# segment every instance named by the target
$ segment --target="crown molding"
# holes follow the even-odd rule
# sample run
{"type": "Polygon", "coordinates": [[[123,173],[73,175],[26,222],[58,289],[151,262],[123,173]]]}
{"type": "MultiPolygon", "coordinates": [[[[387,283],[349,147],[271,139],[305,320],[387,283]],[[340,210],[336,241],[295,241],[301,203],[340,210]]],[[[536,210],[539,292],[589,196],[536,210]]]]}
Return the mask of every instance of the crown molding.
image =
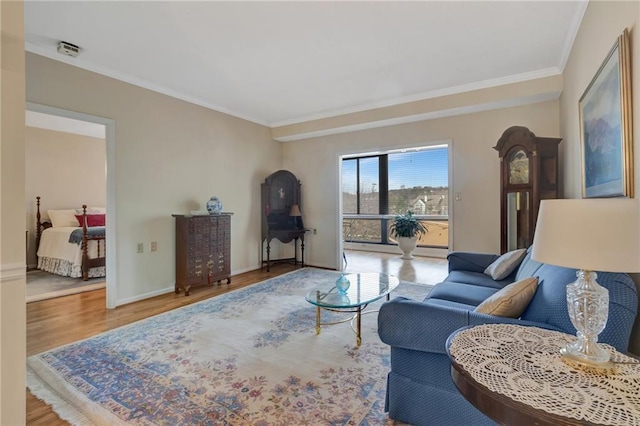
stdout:
{"type": "Polygon", "coordinates": [[[487,80],[441,89],[411,95],[368,104],[355,107],[331,111],[326,113],[316,114],[278,122],[270,123],[269,127],[273,128],[333,117],[375,109],[434,98],[458,94],[476,90],[491,88],[509,84],[549,77],[561,74],[561,71],[557,67],[553,67],[535,71],[513,75],[496,79],[487,80]]]}
{"type": "Polygon", "coordinates": [[[588,5],[588,1],[582,1],[579,6],[569,27],[568,31],[568,35],[565,41],[565,45],[563,47],[559,68],[562,73],[564,70],[568,61],[575,39],[577,36],[580,26],[585,14],[588,5]]]}
{"type": "Polygon", "coordinates": [[[525,97],[462,107],[419,114],[357,124],[352,125],[321,130],[274,138],[274,140],[282,142],[287,142],[363,130],[365,130],[434,119],[448,117],[498,109],[526,105],[558,99],[561,93],[556,91],[525,97]]]}
{"type": "Polygon", "coordinates": [[[50,49],[42,47],[30,42],[25,42],[25,50],[32,53],[60,62],[93,72],[146,89],[184,101],[212,110],[261,125],[269,127],[268,123],[253,117],[247,116],[210,103],[197,98],[192,97],[161,86],[155,85],[141,79],[126,74],[120,73],[108,68],[95,65],[85,61],[78,57],[74,58],[62,55],[50,49]]]}
{"type": "MultiPolygon", "coordinates": [[[[57,61],[93,72],[181,100],[260,125],[273,128],[333,117],[380,108],[393,106],[418,101],[457,94],[559,75],[561,70],[555,67],[493,79],[415,94],[357,106],[270,123],[229,110],[193,97],[182,94],[177,92],[107,68],[94,65],[78,58],[66,57],[50,49],[25,41],[25,50],[48,58],[57,61]]],[[[480,111],[485,109],[472,109],[484,107],[480,105],[467,108],[458,108],[446,111],[441,111],[367,123],[279,138],[273,138],[278,141],[290,141],[325,135],[385,126],[480,111]]],[[[586,8],[585,2],[582,12],[574,22],[573,37],[566,43],[565,51],[569,52],[586,8]]],[[[490,106],[486,109],[495,109],[490,106]]],[[[564,64],[566,59],[563,54],[564,64]]]]}

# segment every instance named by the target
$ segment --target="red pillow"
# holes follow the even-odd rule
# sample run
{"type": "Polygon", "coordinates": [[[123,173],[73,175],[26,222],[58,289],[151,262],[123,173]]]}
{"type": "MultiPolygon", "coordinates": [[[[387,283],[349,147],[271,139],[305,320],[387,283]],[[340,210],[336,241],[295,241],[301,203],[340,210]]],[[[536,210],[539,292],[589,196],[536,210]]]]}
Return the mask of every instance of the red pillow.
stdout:
{"type": "MultiPolygon", "coordinates": [[[[105,226],[106,222],[106,214],[87,214],[86,219],[87,217],[87,227],[105,226]]],[[[83,215],[75,215],[81,227],[83,222],[83,215]]]]}

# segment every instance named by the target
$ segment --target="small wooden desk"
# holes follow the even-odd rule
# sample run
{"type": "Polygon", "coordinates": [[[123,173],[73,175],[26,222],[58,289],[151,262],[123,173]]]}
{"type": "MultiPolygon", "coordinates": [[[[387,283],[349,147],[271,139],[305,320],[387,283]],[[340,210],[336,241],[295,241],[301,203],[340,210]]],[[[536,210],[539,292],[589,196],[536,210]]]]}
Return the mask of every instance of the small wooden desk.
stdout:
{"type": "Polygon", "coordinates": [[[460,393],[479,410],[498,423],[504,425],[595,425],[610,424],[627,425],[640,424],[640,403],[636,397],[640,383],[640,363],[612,349],[612,359],[616,364],[613,371],[587,370],[565,363],[558,351],[576,337],[545,329],[508,324],[486,324],[459,330],[450,336],[447,343],[447,352],[451,361],[451,376],[460,393]]]}

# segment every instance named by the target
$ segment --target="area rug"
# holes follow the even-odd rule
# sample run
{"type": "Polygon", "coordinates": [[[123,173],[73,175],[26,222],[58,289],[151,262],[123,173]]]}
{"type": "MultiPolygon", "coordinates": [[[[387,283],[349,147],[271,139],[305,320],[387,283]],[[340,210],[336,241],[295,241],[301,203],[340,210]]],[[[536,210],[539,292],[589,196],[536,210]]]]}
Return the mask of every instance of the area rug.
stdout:
{"type": "Polygon", "coordinates": [[[84,281],[80,278],[73,278],[56,275],[51,273],[39,270],[27,271],[26,284],[26,302],[28,303],[60,297],[83,292],[106,288],[105,278],[94,278],[84,281]]]}
{"type": "MultiPolygon", "coordinates": [[[[377,313],[364,314],[362,318],[362,345],[358,348],[349,322],[323,327],[319,336],[315,332],[316,308],[304,300],[306,292],[322,283],[336,281],[338,272],[305,268],[241,289],[134,323],[93,337],[27,358],[27,384],[32,393],[52,406],[59,416],[73,424],[191,425],[378,425],[388,422],[383,409],[387,374],[389,370],[389,347],[381,342],[377,335],[377,313]]],[[[430,291],[430,286],[402,282],[391,295],[422,299],[430,291]]],[[[323,313],[323,320],[330,321],[346,314],[323,313]]],[[[370,305],[369,309],[377,309],[382,300],[370,305]]]]}

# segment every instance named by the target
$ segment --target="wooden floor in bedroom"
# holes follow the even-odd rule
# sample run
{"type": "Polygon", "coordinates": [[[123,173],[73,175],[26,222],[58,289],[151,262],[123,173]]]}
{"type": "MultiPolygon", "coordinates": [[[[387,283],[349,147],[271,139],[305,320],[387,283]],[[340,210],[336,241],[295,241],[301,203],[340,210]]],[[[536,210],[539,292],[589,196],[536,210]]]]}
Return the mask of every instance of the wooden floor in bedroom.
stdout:
{"type": "MultiPolygon", "coordinates": [[[[98,290],[27,304],[27,357],[53,348],[89,337],[145,318],[240,288],[292,271],[296,268],[291,264],[282,263],[271,266],[271,272],[261,269],[234,276],[229,287],[225,284],[192,288],[189,296],[177,295],[170,293],[126,305],[110,310],[105,309],[105,290],[98,290]]],[[[398,275],[401,280],[429,283],[435,283],[446,276],[446,260],[418,257],[408,265],[397,259],[398,255],[347,251],[348,266],[347,271],[383,272],[398,275]]],[[[37,399],[27,389],[26,394],[26,425],[40,425],[55,426],[68,424],[57,416],[50,406],[37,399]]]]}

